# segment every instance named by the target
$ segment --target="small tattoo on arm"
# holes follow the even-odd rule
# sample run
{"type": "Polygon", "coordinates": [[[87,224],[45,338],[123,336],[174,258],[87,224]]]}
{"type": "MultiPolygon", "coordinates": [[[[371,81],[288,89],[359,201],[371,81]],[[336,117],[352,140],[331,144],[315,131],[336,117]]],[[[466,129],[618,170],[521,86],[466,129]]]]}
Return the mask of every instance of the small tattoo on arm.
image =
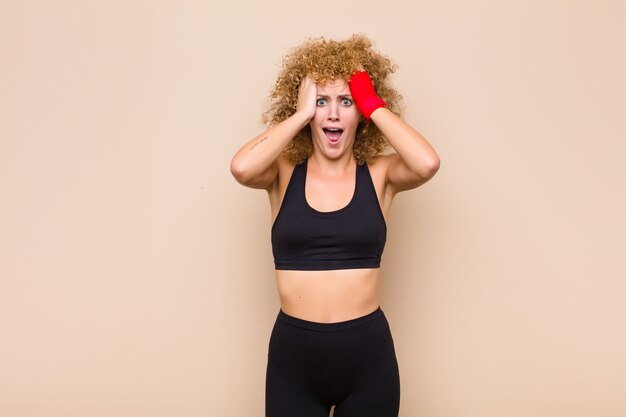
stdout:
{"type": "Polygon", "coordinates": [[[270,138],[268,137],[264,137],[263,139],[253,145],[250,149],[251,150],[252,150],[258,145],[268,139],[270,138]]]}

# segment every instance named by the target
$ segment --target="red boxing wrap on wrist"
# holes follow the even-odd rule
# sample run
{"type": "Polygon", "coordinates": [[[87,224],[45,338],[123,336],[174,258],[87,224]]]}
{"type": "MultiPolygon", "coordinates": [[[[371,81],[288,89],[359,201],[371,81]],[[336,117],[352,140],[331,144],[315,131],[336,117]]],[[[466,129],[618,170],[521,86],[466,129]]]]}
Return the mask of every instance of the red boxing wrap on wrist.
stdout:
{"type": "Polygon", "coordinates": [[[382,107],[386,107],[385,101],[380,98],[375,91],[370,76],[364,71],[356,71],[349,80],[349,86],[352,96],[357,107],[368,123],[370,120],[370,116],[375,109],[382,107]]]}

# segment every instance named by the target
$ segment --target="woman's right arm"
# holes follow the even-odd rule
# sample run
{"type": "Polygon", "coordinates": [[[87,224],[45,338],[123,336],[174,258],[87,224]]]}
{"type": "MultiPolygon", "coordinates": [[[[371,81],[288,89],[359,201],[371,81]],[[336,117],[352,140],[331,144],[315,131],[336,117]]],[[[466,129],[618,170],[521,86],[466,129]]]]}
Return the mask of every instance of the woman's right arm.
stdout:
{"type": "Polygon", "coordinates": [[[297,109],[293,115],[246,143],[234,156],[230,165],[231,173],[240,184],[253,188],[268,188],[276,179],[278,172],[277,159],[285,147],[296,135],[302,129],[307,125],[315,113],[317,94],[316,84],[312,78],[306,75],[299,87],[297,109]]]}

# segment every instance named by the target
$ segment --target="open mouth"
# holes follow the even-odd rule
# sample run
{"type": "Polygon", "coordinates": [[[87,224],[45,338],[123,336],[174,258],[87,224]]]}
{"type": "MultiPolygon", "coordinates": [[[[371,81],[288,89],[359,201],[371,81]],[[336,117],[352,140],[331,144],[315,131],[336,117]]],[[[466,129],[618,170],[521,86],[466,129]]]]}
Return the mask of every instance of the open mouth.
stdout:
{"type": "Polygon", "coordinates": [[[336,144],[339,140],[342,134],[343,130],[344,129],[336,128],[323,128],[323,130],[326,136],[331,143],[332,144],[336,144]]]}

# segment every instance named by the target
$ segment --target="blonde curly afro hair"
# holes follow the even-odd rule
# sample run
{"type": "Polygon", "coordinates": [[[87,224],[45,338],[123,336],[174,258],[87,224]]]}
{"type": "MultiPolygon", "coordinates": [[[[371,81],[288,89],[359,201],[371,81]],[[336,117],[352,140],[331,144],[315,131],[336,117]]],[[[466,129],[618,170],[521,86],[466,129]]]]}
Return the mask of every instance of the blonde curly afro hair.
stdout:
{"type": "MultiPolygon", "coordinates": [[[[283,58],[281,71],[270,94],[270,103],[262,118],[263,123],[274,125],[286,120],[296,112],[299,86],[302,79],[308,74],[320,85],[336,79],[349,80],[360,64],[365,68],[372,80],[376,92],[387,104],[387,108],[400,117],[401,95],[389,84],[388,77],[398,67],[386,57],[372,49],[373,43],[364,35],[356,34],[343,41],[327,40],[323,38],[310,38],[292,50],[283,58]]],[[[366,123],[362,116],[357,128],[353,152],[359,165],[369,161],[389,147],[389,143],[374,123],[366,123]]],[[[298,164],[312,155],[313,151],[310,126],[306,125],[283,150],[283,156],[293,164],[298,164]]]]}

